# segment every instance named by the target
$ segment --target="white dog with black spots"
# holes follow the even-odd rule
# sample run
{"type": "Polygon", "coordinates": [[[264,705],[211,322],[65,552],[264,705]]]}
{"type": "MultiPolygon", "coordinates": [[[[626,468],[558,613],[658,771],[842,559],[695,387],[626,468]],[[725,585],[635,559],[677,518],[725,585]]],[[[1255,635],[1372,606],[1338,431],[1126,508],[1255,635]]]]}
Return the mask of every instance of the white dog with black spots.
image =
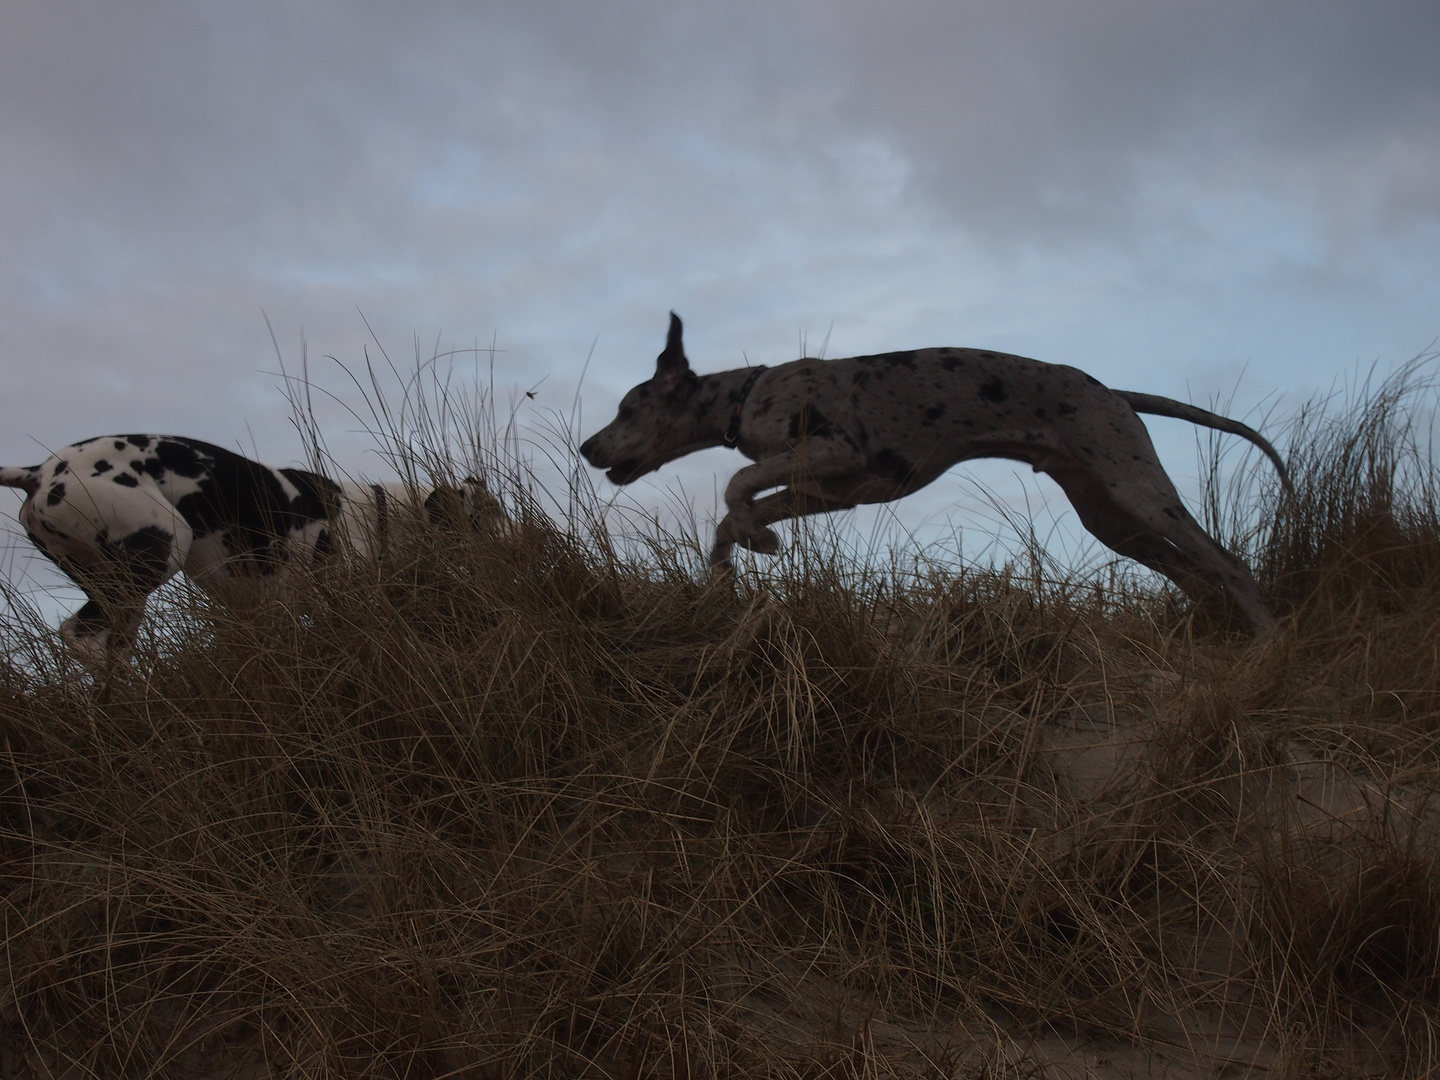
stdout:
{"type": "Polygon", "coordinates": [[[130,650],[150,593],[181,571],[208,593],[223,597],[261,581],[279,581],[297,566],[311,565],[342,548],[368,558],[384,558],[394,515],[416,504],[433,523],[453,514],[497,518],[501,508],[479,479],[421,494],[401,484],[337,483],[311,470],[269,467],[220,447],[182,436],[129,435],[95,437],[63,448],[36,466],[0,468],[0,483],[26,492],[19,516],[29,538],[83,590],[89,600],[59,628],[64,641],[87,664],[102,665],[110,654],[130,650]]]}

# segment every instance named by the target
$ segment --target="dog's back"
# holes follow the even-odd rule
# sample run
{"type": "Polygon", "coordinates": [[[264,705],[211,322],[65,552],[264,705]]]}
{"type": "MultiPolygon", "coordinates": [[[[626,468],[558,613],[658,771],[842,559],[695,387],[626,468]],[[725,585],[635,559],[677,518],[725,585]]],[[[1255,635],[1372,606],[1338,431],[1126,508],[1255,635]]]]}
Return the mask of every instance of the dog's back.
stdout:
{"type": "Polygon", "coordinates": [[[1115,457],[1151,452],[1148,438],[1128,407],[1097,380],[1075,368],[980,349],[934,348],[825,361],[803,360],[773,367],[757,385],[745,419],[747,440],[773,453],[808,439],[843,439],[865,458],[873,475],[896,484],[886,499],[925,486],[958,461],[976,457],[1007,457],[1037,465],[1064,446],[1086,446],[1115,457]]]}

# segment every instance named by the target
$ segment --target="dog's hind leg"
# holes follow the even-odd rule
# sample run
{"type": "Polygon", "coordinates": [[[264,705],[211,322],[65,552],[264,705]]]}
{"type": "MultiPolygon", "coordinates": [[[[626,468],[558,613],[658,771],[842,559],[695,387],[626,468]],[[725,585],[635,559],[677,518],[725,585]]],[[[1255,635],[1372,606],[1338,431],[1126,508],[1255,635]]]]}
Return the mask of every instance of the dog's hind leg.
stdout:
{"type": "Polygon", "coordinates": [[[22,508],[21,519],[33,541],[87,594],[87,603],[61,624],[60,633],[69,648],[88,666],[103,665],[112,653],[129,651],[140,623],[149,594],[180,570],[193,541],[193,531],[180,514],[154,490],[148,476],[131,485],[120,485],[109,479],[71,477],[57,496],[31,497],[22,508]]]}
{"type": "Polygon", "coordinates": [[[60,626],[61,637],[72,651],[89,666],[103,665],[109,653],[128,653],[132,647],[150,594],[176,573],[192,542],[192,532],[181,520],[174,532],[146,527],[116,541],[100,540],[83,561],[70,558],[60,563],[88,595],[88,602],[60,626]]]}
{"type": "Polygon", "coordinates": [[[59,631],[62,640],[75,657],[91,669],[102,669],[111,655],[124,655],[131,649],[144,614],[146,599],[142,597],[129,603],[103,602],[91,597],[80,609],[62,622],[59,631]]]}
{"type": "Polygon", "coordinates": [[[1223,591],[1260,638],[1270,634],[1277,624],[1248,568],[1208,535],[1188,512],[1158,462],[1153,467],[1139,466],[1140,476],[1132,474],[1127,484],[1107,484],[1080,467],[1049,467],[1044,469],[1062,486],[1085,528],[1113,550],[1170,578],[1197,604],[1206,604],[1223,591]]]}

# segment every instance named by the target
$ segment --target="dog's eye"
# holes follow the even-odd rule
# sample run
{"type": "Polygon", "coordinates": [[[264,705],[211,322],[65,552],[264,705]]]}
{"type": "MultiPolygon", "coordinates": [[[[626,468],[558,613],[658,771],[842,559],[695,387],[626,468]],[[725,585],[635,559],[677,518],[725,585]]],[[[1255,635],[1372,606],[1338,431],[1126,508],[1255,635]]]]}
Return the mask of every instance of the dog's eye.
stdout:
{"type": "Polygon", "coordinates": [[[633,408],[626,406],[621,406],[618,411],[617,416],[617,420],[624,421],[630,419],[634,412],[633,408]]]}

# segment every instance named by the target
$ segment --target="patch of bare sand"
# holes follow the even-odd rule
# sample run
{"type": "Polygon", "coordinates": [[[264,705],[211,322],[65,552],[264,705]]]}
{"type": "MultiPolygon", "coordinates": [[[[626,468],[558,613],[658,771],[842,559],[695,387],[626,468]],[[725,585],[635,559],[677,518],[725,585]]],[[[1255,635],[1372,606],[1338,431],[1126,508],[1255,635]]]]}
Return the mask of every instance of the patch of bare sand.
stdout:
{"type": "MultiPolygon", "coordinates": [[[[1105,1035],[1024,1030],[996,1015],[995,1032],[977,1063],[983,1075],[1046,1078],[1050,1080],[1129,1080],[1140,1077],[1186,1079],[1270,1076],[1307,1077],[1390,1077],[1397,1048],[1382,1027],[1370,1032],[1370,1047],[1354,1050],[1350,1066],[1338,1071],[1333,1061],[1313,1067],[1282,1032],[1253,1029],[1244,992],[1229,996],[1249,963],[1236,911],[1218,912],[1211,926],[1191,929],[1189,978],[1213,986],[1213,1008],[1156,1009],[1147,1017],[1145,1038],[1132,1041],[1105,1035]]],[[[1293,840],[1324,846],[1337,856],[1337,864],[1381,836],[1440,837],[1440,809],[1421,791],[1383,780],[1293,740],[1285,743],[1283,762],[1248,769],[1241,765],[1231,775],[1206,785],[1235,812],[1248,800],[1264,800],[1269,818],[1293,840]]],[[[1073,710],[1064,720],[1040,723],[1036,752],[1039,773],[1053,782],[1051,809],[1060,830],[1118,811],[1144,794],[1151,775],[1156,725],[1166,720],[1123,709],[1090,706],[1073,710]]]]}

